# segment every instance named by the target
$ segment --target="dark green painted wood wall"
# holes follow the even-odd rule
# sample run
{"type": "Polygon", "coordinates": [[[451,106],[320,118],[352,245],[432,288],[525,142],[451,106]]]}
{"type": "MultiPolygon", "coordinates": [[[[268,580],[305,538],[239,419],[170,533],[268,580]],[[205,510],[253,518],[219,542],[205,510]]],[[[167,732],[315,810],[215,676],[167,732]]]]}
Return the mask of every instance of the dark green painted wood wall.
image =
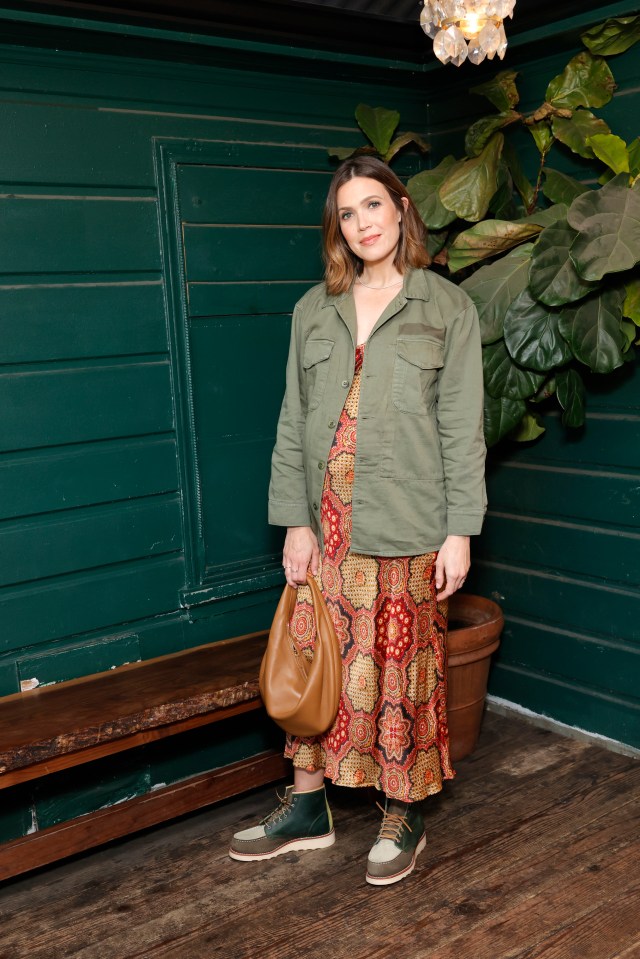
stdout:
{"type": "MultiPolygon", "coordinates": [[[[475,567],[468,583],[472,590],[498,599],[507,617],[502,644],[490,677],[490,694],[552,718],[640,748],[640,371],[636,362],[606,381],[594,375],[589,377],[588,417],[585,429],[566,433],[557,416],[547,417],[547,434],[533,444],[508,444],[490,453],[488,477],[489,512],[483,534],[477,544],[475,567]]],[[[436,160],[450,151],[461,154],[461,131],[471,118],[493,112],[487,100],[467,93],[468,87],[488,77],[490,70],[458,76],[446,103],[439,99],[431,103],[429,134],[436,160]]],[[[599,112],[617,134],[630,141],[640,134],[640,52],[637,47],[608,61],[619,87],[612,102],[599,112]]],[[[510,55],[508,66],[519,71],[520,108],[527,112],[542,103],[547,84],[582,47],[577,36],[562,49],[532,56],[521,46],[510,55]]],[[[555,147],[547,164],[593,184],[601,170],[555,147]]],[[[519,140],[523,156],[530,155],[529,174],[534,175],[537,153],[531,137],[523,132],[519,140]]],[[[600,22],[606,17],[595,11],[595,22],[600,22]]]]}
{"type": "MultiPolygon", "coordinates": [[[[281,534],[266,525],[268,466],[283,386],[292,305],[320,275],[318,219],[332,167],[326,147],[360,143],[352,112],[360,99],[400,107],[407,122],[424,132],[423,85],[413,90],[411,73],[311,61],[306,54],[297,58],[257,57],[199,49],[186,64],[184,48],[140,39],[129,58],[119,54],[120,39],[96,36],[54,33],[25,24],[20,44],[0,47],[0,114],[5,144],[0,163],[0,695],[18,692],[22,685],[53,683],[268,626],[281,585],[281,534]]],[[[181,736],[179,742],[147,748],[3,793],[0,839],[44,827],[254,753],[280,740],[272,724],[253,718],[181,736]]]]}
{"type": "MultiPolygon", "coordinates": [[[[470,104],[455,74],[443,98],[442,73],[363,64],[203,50],[128,38],[121,56],[118,40],[22,26],[0,51],[0,110],[6,147],[0,155],[0,572],[0,695],[16,692],[24,682],[52,683],[266,626],[279,591],[279,534],[265,525],[268,461],[281,393],[291,305],[320,273],[316,227],[322,193],[331,169],[325,147],[360,143],[352,112],[359,101],[400,108],[404,126],[428,133],[438,154],[453,140],[470,104]]],[[[585,436],[567,443],[556,429],[536,447],[492,458],[490,476],[491,512],[480,548],[475,588],[504,602],[508,628],[491,683],[494,694],[629,743],[637,743],[637,584],[631,552],[638,507],[637,378],[617,392],[596,392],[585,436]]],[[[272,726],[243,720],[85,768],[3,794],[0,839],[19,835],[256,752],[275,740],[272,726]]],[[[630,53],[616,62],[616,73],[630,91],[637,82],[637,58],[630,53]]],[[[546,79],[555,69],[543,60],[530,65],[546,79]]]]}

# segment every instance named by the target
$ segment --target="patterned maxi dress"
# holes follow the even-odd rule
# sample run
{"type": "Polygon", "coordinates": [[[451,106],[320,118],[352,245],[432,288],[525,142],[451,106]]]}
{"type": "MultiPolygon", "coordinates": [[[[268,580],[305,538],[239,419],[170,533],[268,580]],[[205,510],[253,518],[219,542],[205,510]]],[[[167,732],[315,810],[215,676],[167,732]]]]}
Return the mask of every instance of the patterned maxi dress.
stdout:
{"type": "MultiPolygon", "coordinates": [[[[285,754],[296,766],[312,771],[325,766],[327,777],[340,786],[372,786],[402,801],[418,801],[441,790],[443,780],[454,777],[449,757],[446,706],[446,603],[436,604],[434,583],[436,553],[407,557],[374,557],[350,552],[351,498],[355,460],[357,419],[364,348],[363,344],[356,349],[355,373],[329,454],[321,505],[324,553],[318,578],[340,641],[343,666],[343,689],[337,719],[325,734],[311,740],[288,736],[285,754]]],[[[309,590],[301,586],[290,626],[302,648],[312,656],[314,631],[309,590]]]]}

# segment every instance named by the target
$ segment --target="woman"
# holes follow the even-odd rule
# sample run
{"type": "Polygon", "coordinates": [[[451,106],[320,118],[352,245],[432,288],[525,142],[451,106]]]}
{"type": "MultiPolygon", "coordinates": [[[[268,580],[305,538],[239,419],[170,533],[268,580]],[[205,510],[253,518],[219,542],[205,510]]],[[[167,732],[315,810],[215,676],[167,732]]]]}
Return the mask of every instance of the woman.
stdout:
{"type": "Polygon", "coordinates": [[[363,156],[343,162],[332,179],[323,216],[325,282],[311,289],[295,306],[285,392],[273,456],[269,503],[269,522],[287,527],[282,561],[288,584],[301,587],[291,629],[311,655],[313,640],[306,570],[318,577],[340,640],[343,663],[343,692],[336,722],[323,736],[310,740],[288,738],[285,754],[294,761],[294,780],[279,807],[258,826],[235,834],[230,851],[232,858],[250,860],[269,858],[291,850],[325,848],[336,839],[324,789],[325,776],[341,786],[373,786],[385,794],[382,825],[367,861],[366,881],[381,886],[408,876],[426,840],[419,803],[454,775],[449,759],[446,714],[446,600],[464,583],[470,564],[469,536],[480,532],[485,509],[480,342],[476,310],[464,291],[427,270],[424,226],[402,183],[382,161],[363,156]]]}

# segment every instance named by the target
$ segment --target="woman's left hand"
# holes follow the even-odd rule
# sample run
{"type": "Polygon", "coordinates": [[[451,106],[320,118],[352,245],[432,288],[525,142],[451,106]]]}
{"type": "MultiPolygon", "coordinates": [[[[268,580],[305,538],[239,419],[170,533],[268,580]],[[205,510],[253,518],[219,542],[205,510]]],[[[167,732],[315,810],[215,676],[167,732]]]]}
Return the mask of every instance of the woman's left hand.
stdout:
{"type": "Polygon", "coordinates": [[[441,601],[449,597],[464,584],[470,565],[470,536],[449,535],[446,539],[438,554],[435,571],[436,599],[441,601]]]}

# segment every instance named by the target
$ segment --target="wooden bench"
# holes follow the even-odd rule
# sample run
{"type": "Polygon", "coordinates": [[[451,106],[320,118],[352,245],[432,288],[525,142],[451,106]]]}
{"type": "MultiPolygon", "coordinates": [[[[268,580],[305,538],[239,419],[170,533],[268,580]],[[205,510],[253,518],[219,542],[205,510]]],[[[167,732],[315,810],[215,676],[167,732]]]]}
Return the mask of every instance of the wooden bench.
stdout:
{"type": "MultiPolygon", "coordinates": [[[[116,670],[0,698],[0,790],[250,711],[262,709],[258,686],[258,672],[268,633],[261,632],[125,666],[116,670]]],[[[286,774],[286,763],[279,752],[270,751],[42,830],[0,845],[0,879],[4,879],[167,820],[260,785],[280,779],[286,774]]]]}

